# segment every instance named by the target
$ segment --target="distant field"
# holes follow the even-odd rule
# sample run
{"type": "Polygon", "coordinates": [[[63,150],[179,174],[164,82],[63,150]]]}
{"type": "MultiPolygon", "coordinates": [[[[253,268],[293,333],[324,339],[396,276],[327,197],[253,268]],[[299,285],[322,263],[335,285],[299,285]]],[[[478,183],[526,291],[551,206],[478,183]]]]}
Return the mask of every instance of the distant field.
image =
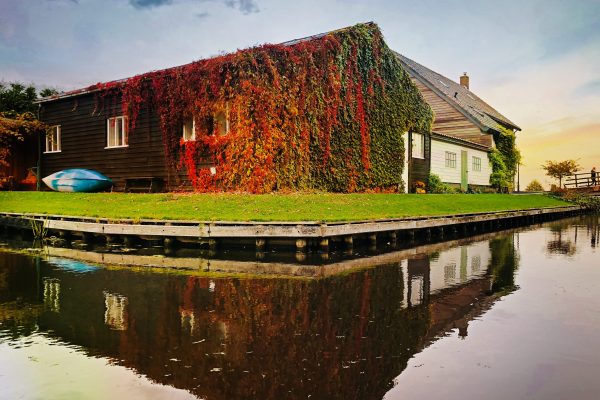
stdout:
{"type": "Polygon", "coordinates": [[[467,194],[437,195],[388,194],[283,194],[261,195],[237,194],[150,194],[92,193],[21,192],[0,192],[0,212],[38,213],[111,218],[204,220],[235,221],[344,221],[458,214],[466,213],[563,206],[571,204],[542,195],[467,194]]]}

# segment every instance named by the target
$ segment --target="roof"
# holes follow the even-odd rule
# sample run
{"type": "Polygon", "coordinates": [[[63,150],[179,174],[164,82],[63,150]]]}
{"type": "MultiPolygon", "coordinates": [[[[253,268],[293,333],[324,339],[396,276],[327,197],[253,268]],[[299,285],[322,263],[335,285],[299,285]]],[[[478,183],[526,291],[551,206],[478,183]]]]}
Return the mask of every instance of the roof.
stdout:
{"type": "MultiPolygon", "coordinates": [[[[87,87],[64,92],[38,99],[33,103],[43,103],[76,96],[97,92],[103,90],[107,86],[117,85],[121,83],[125,83],[129,78],[124,78],[104,83],[97,83],[87,87]]],[[[328,35],[349,30],[357,25],[354,25],[314,35],[288,41],[279,44],[285,46],[293,46],[299,43],[309,41],[320,39],[328,35]]],[[[150,71],[151,72],[156,72],[167,71],[178,68],[181,68],[199,61],[219,57],[219,56],[211,57],[194,61],[189,63],[160,70],[150,71]]],[[[362,24],[356,24],[359,25],[365,25],[371,27],[376,27],[375,22],[367,22],[362,24]]],[[[246,49],[250,51],[253,47],[246,49]]]]}
{"type": "Polygon", "coordinates": [[[408,58],[401,54],[395,53],[403,65],[407,68],[407,72],[427,85],[445,100],[452,105],[458,108],[485,131],[489,129],[498,131],[502,128],[521,130],[518,126],[500,113],[468,89],[456,82],[408,58]]]}
{"type": "Polygon", "coordinates": [[[461,138],[445,134],[438,132],[432,131],[431,134],[432,139],[437,139],[443,141],[460,145],[466,147],[488,152],[492,151],[492,148],[484,145],[461,138]]]}

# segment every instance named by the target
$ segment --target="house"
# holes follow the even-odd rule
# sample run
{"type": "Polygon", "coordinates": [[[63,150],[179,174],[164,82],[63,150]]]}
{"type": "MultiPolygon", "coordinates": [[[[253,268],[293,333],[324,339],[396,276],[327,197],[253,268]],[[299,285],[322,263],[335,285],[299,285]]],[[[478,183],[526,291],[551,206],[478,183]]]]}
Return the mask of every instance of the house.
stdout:
{"type": "Polygon", "coordinates": [[[409,188],[413,188],[416,181],[426,182],[429,174],[438,175],[442,181],[465,191],[469,188],[489,191],[492,168],[487,155],[497,146],[498,135],[507,131],[512,132],[521,131],[519,127],[469,90],[469,78],[466,73],[460,78],[458,83],[400,54],[396,53],[399,60],[434,112],[434,118],[431,135],[412,134],[409,142],[407,162],[410,166],[410,175],[407,179],[409,188]]]}
{"type": "Polygon", "coordinates": [[[113,190],[151,189],[212,191],[244,191],[263,193],[278,190],[319,190],[346,192],[370,190],[395,192],[404,185],[405,131],[428,137],[433,117],[432,111],[394,53],[387,47],[377,25],[367,23],[276,45],[263,45],[177,67],[151,72],[130,78],[95,85],[39,100],[40,118],[51,127],[43,141],[41,177],[68,168],[86,168],[99,171],[114,181],[113,190]]]}

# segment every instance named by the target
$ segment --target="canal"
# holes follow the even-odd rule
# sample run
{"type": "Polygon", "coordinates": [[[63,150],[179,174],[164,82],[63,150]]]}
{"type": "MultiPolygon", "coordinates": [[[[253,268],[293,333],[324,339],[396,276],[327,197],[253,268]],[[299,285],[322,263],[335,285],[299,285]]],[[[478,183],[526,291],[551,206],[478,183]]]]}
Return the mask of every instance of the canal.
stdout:
{"type": "Polygon", "coordinates": [[[600,392],[600,233],[598,216],[582,216],[463,240],[444,245],[421,246],[416,250],[362,258],[360,264],[332,264],[330,272],[316,276],[250,275],[103,266],[50,255],[19,253],[5,244],[0,251],[0,398],[5,399],[411,399],[597,399],[600,392]]]}

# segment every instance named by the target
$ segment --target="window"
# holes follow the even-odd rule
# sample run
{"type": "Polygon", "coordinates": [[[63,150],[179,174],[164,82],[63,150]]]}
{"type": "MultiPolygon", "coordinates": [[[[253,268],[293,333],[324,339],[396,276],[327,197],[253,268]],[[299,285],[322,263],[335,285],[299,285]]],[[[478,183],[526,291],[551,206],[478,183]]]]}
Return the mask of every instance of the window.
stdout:
{"type": "Polygon", "coordinates": [[[184,142],[185,141],[193,141],[196,139],[195,130],[195,119],[193,118],[185,118],[183,124],[183,130],[182,134],[184,142]]]}
{"type": "Polygon", "coordinates": [[[445,154],[445,166],[448,168],[456,168],[456,153],[446,151],[445,154]]]}
{"type": "Polygon", "coordinates": [[[45,153],[61,152],[61,132],[60,125],[57,125],[50,127],[46,134],[46,144],[45,153]]]}
{"type": "Polygon", "coordinates": [[[122,116],[107,119],[107,148],[124,147],[128,147],[128,135],[127,130],[126,117],[122,116]]]}
{"type": "Polygon", "coordinates": [[[425,158],[424,149],[424,135],[415,133],[412,133],[412,157],[415,158],[421,158],[421,159],[425,158]]]}
{"type": "Polygon", "coordinates": [[[226,105],[225,110],[218,111],[214,116],[214,132],[221,136],[228,134],[230,129],[229,112],[229,106],[227,102],[226,105]]]}
{"type": "Polygon", "coordinates": [[[475,171],[481,171],[481,158],[479,157],[472,157],[472,170],[475,171]]]}

